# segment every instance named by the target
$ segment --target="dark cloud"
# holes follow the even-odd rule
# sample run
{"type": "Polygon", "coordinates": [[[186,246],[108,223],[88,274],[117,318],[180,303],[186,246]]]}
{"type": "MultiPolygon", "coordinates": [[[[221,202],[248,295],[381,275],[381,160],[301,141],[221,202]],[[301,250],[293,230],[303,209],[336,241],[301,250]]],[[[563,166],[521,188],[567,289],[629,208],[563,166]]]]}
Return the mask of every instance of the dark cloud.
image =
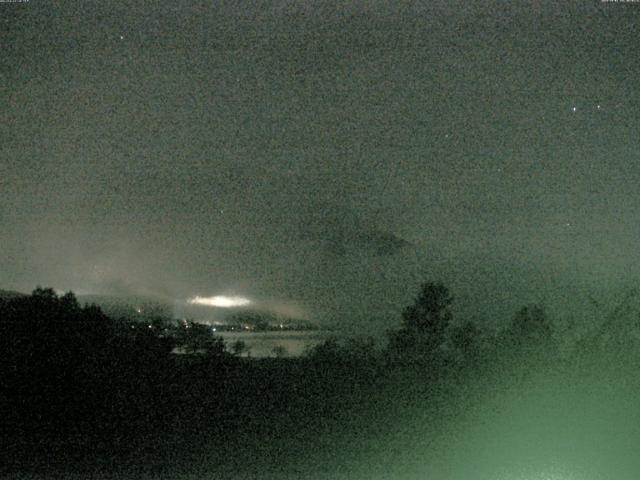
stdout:
{"type": "Polygon", "coordinates": [[[300,239],[304,241],[310,241],[319,248],[338,256],[343,256],[363,254],[371,256],[390,255],[398,253],[403,249],[409,247],[410,243],[394,234],[380,229],[361,221],[355,213],[336,205],[325,204],[323,205],[316,205],[309,211],[303,213],[300,225],[300,239]]]}

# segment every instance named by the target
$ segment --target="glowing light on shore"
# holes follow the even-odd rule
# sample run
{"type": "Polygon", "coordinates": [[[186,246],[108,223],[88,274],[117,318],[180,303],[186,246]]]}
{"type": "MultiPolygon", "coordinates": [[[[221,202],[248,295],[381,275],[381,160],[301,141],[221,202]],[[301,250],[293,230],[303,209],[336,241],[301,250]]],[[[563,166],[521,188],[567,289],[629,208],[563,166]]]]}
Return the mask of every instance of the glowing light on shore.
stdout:
{"type": "Polygon", "coordinates": [[[231,296],[222,296],[204,297],[196,296],[188,300],[188,303],[196,305],[212,306],[213,307],[229,308],[249,305],[252,303],[249,299],[238,296],[229,297],[231,296]]]}

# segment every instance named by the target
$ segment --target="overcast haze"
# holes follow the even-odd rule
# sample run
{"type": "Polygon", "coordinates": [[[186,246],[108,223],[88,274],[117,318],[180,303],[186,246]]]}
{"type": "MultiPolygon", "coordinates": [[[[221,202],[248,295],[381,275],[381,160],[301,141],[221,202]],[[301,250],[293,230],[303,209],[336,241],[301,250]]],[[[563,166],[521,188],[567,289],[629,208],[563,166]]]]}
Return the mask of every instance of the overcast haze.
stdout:
{"type": "Polygon", "coordinates": [[[558,287],[589,291],[630,282],[638,275],[640,111],[639,4],[589,1],[447,2],[52,2],[33,1],[1,4],[0,288],[30,291],[38,284],[82,292],[148,294],[171,298],[232,293],[301,309],[307,317],[350,327],[373,324],[378,329],[393,327],[421,280],[445,280],[468,311],[509,311],[515,303],[545,299],[558,287]]]}

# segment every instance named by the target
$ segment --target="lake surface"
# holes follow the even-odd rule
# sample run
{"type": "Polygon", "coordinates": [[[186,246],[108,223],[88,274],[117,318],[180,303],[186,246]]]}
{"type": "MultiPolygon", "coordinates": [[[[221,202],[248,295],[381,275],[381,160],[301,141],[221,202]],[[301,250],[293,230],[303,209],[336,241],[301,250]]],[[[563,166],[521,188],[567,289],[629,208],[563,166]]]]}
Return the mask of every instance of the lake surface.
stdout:
{"type": "Polygon", "coordinates": [[[230,351],[234,342],[240,340],[244,342],[249,349],[248,353],[244,353],[243,356],[259,357],[260,358],[276,356],[275,350],[280,349],[284,356],[292,357],[301,356],[307,349],[319,344],[332,336],[332,332],[320,331],[266,331],[264,332],[217,332],[216,335],[222,338],[230,351]]]}

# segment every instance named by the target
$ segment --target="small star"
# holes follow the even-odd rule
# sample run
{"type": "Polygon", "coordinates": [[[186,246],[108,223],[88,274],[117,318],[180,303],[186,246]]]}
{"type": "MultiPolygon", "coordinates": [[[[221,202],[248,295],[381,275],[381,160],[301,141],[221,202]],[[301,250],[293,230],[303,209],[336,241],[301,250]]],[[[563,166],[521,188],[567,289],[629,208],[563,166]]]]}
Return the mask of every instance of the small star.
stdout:
{"type": "Polygon", "coordinates": [[[599,110],[601,109],[601,105],[599,104],[595,107],[599,110]]]}
{"type": "Polygon", "coordinates": [[[124,40],[124,36],[122,35],[119,36],[120,40],[124,40]]]}
{"type": "Polygon", "coordinates": [[[577,107],[573,106],[575,107],[572,107],[572,111],[575,112],[577,111],[577,107]]]}

